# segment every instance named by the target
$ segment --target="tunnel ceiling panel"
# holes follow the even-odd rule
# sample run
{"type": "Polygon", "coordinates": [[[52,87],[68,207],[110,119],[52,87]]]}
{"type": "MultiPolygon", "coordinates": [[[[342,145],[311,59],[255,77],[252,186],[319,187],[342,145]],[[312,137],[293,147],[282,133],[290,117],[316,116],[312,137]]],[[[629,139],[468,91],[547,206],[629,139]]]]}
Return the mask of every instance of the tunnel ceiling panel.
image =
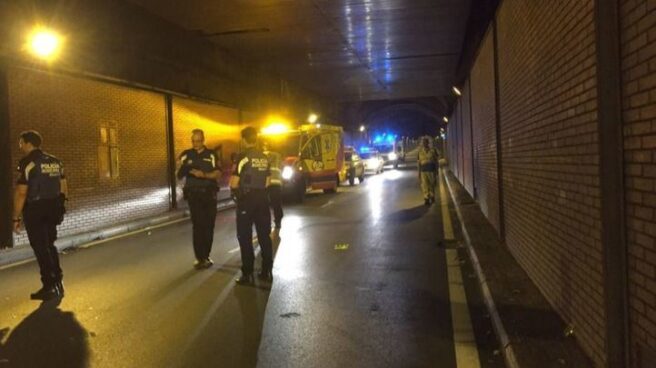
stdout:
{"type": "Polygon", "coordinates": [[[343,101],[360,101],[378,99],[395,99],[447,95],[454,80],[463,45],[471,4],[470,0],[219,0],[129,0],[152,13],[206,38],[228,51],[257,62],[269,64],[285,78],[326,97],[343,101]]]}

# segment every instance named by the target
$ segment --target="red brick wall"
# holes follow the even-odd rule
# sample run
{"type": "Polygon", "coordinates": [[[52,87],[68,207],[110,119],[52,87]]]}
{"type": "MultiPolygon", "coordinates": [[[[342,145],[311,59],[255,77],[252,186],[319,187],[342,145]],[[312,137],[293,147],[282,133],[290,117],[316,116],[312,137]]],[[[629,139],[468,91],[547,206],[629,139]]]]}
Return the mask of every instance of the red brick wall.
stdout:
{"type": "Polygon", "coordinates": [[[629,260],[630,326],[632,345],[632,354],[637,362],[642,361],[645,368],[654,362],[647,363],[647,355],[656,356],[656,18],[654,14],[656,3],[644,0],[621,0],[621,45],[622,61],[625,180],[626,192],[626,221],[628,229],[627,236],[629,251],[629,260]]]}
{"type": "Polygon", "coordinates": [[[483,212],[494,227],[499,231],[500,227],[499,200],[498,174],[497,169],[496,118],[494,70],[494,49],[492,33],[488,32],[481,44],[480,50],[470,75],[471,83],[473,135],[474,155],[473,165],[477,200],[483,212]]]}
{"type": "Polygon", "coordinates": [[[462,164],[462,182],[466,190],[474,197],[473,180],[472,142],[472,131],[470,107],[470,93],[469,82],[467,81],[462,89],[461,106],[462,128],[462,155],[463,159],[462,164]]]}
{"type": "Polygon", "coordinates": [[[516,258],[564,320],[573,323],[578,341],[599,367],[605,365],[605,323],[602,260],[602,246],[600,240],[600,200],[598,155],[594,0],[532,1],[507,0],[502,3],[498,15],[499,81],[501,135],[506,243],[516,258]]]}
{"type": "MultiPolygon", "coordinates": [[[[222,157],[223,176],[220,183],[223,188],[219,195],[223,198],[229,196],[228,183],[231,165],[230,158],[231,153],[238,151],[240,138],[239,110],[231,108],[178,98],[174,98],[173,110],[174,128],[174,148],[177,159],[182,151],[191,148],[191,130],[198,128],[205,132],[206,146],[211,149],[222,147],[217,151],[222,157]]],[[[178,199],[182,205],[182,199],[181,182],[178,189],[178,199]]]]}
{"type": "MultiPolygon", "coordinates": [[[[169,192],[167,184],[165,101],[161,95],[91,81],[12,68],[9,73],[9,99],[12,142],[17,142],[12,159],[17,162],[21,156],[17,146],[19,132],[29,129],[39,130],[44,138],[44,150],[53,154],[63,160],[70,188],[69,212],[60,229],[60,235],[74,234],[133,219],[165,212],[169,209],[169,192]],[[98,164],[98,149],[101,125],[112,126],[117,129],[120,167],[119,177],[115,179],[100,178],[98,164]]],[[[16,244],[26,243],[25,233],[16,236],[16,244]]]]}

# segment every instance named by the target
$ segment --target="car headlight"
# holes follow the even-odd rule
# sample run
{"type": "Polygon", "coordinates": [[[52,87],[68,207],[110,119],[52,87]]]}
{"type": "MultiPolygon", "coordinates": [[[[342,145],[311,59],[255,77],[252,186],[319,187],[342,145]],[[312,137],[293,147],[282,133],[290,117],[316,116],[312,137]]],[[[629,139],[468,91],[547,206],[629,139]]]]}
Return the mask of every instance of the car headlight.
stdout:
{"type": "Polygon", "coordinates": [[[398,159],[398,155],[395,153],[393,152],[389,154],[388,157],[389,160],[393,161],[398,159]]]}
{"type": "Polygon", "coordinates": [[[285,166],[282,171],[282,178],[285,180],[290,180],[293,176],[294,172],[293,168],[289,166],[285,166]]]}

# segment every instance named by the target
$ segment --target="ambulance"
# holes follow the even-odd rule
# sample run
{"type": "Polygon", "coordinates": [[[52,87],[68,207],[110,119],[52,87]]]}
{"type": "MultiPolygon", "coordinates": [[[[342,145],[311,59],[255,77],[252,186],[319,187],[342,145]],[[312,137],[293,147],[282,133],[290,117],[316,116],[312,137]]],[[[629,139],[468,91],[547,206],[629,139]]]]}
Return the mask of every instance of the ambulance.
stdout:
{"type": "Polygon", "coordinates": [[[304,124],[294,129],[281,125],[274,125],[265,127],[260,135],[260,139],[268,144],[269,150],[277,152],[282,156],[282,163],[283,194],[297,202],[303,202],[307,190],[321,190],[325,193],[335,193],[339,182],[339,173],[342,169],[344,161],[343,128],[335,125],[320,124],[304,124]]]}

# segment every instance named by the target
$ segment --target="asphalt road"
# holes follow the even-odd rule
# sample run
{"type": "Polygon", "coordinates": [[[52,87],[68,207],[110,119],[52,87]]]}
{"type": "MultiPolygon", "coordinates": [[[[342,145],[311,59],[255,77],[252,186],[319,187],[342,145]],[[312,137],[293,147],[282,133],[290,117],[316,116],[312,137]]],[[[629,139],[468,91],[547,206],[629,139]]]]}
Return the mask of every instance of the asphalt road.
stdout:
{"type": "MultiPolygon", "coordinates": [[[[60,302],[39,303],[29,300],[29,293],[40,287],[36,262],[0,270],[0,367],[402,367],[501,367],[502,361],[464,251],[455,248],[457,241],[444,242],[443,216],[440,203],[424,207],[414,170],[389,170],[380,175],[368,177],[362,185],[341,188],[337,194],[311,193],[303,204],[287,206],[274,267],[274,284],[259,283],[256,287],[237,286],[233,281],[239,273],[240,260],[235,235],[233,209],[218,214],[213,253],[214,267],[200,272],[192,269],[191,226],[187,221],[62,255],[67,296],[60,302]],[[463,279],[454,281],[454,271],[463,279]],[[474,328],[467,331],[467,319],[474,328]]],[[[454,223],[456,216],[446,208],[454,223]]]]}

